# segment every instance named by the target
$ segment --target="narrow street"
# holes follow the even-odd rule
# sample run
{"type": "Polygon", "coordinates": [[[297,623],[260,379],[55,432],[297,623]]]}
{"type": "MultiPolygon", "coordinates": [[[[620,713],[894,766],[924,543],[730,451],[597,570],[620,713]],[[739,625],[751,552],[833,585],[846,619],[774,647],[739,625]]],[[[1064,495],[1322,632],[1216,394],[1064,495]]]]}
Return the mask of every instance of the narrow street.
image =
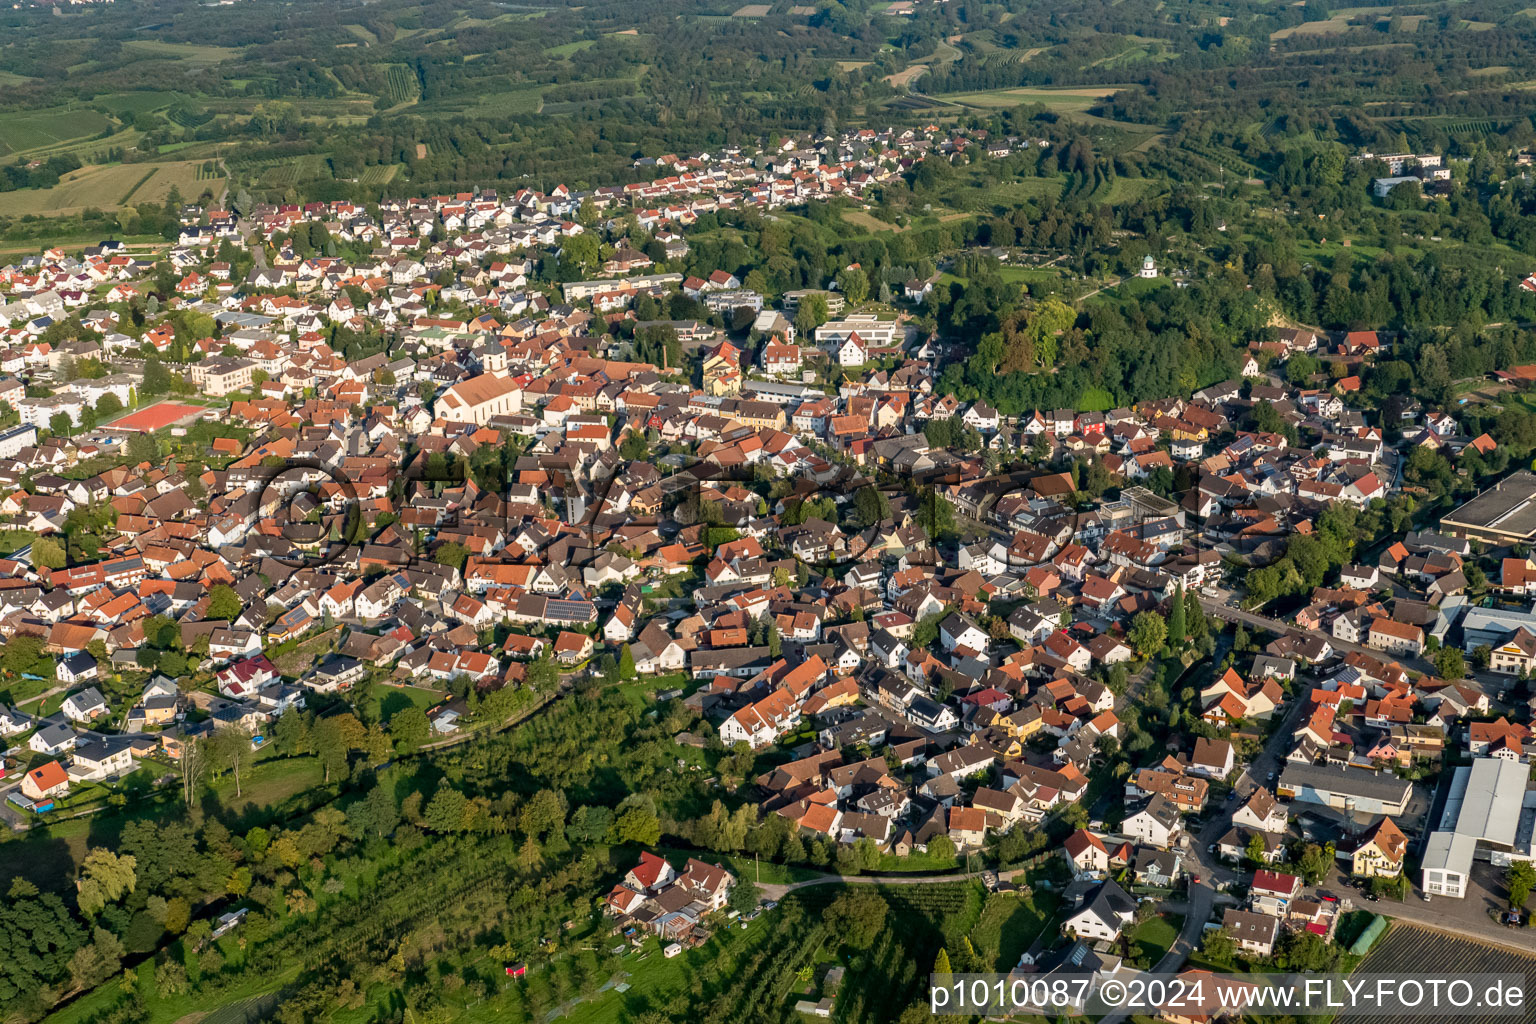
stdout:
{"type": "Polygon", "coordinates": [[[1230,623],[1237,623],[1282,634],[1292,633],[1323,639],[1337,651],[1360,653],[1379,659],[1397,662],[1412,671],[1432,675],[1437,675],[1435,666],[1423,658],[1404,656],[1389,656],[1384,652],[1361,644],[1344,641],[1321,629],[1305,629],[1286,622],[1227,604],[1225,598],[1231,592],[1221,591],[1223,599],[1208,598],[1201,594],[1199,599],[1202,607],[1209,615],[1230,623]]]}

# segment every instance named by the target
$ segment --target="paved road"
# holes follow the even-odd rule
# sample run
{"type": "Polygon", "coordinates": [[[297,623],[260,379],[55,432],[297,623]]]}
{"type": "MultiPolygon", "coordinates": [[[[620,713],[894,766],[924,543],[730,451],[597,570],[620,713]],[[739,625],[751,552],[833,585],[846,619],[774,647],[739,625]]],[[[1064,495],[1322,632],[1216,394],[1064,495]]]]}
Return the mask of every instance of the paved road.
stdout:
{"type": "MultiPolygon", "coordinates": [[[[1190,954],[1200,943],[1205,923],[1211,918],[1216,896],[1215,891],[1207,881],[1197,885],[1191,885],[1189,899],[1184,907],[1185,917],[1183,927],[1172,945],[1151,971],[1158,974],[1173,974],[1180,970],[1190,954]]],[[[1101,1018],[1098,1024],[1119,1024],[1128,1019],[1129,1013],[1116,1011],[1101,1018]]],[[[1159,910],[1178,911],[1178,904],[1164,903],[1159,910]]]]}
{"type": "Polygon", "coordinates": [[[1437,674],[1434,666],[1422,658],[1403,656],[1391,656],[1381,651],[1356,643],[1347,642],[1336,638],[1326,630],[1316,629],[1305,629],[1278,619],[1229,605],[1225,601],[1203,596],[1198,599],[1206,613],[1227,622],[1240,622],[1246,625],[1282,634],[1293,633],[1319,638],[1325,641],[1337,651],[1362,653],[1374,658],[1395,661],[1412,671],[1433,675],[1437,674]]]}

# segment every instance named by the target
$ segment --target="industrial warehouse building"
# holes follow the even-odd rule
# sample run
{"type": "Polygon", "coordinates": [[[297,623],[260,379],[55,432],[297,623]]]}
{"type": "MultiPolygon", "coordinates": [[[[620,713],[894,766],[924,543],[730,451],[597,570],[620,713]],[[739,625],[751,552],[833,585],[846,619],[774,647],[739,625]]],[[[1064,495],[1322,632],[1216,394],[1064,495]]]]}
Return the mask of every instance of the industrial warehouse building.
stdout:
{"type": "Polygon", "coordinates": [[[1474,860],[1487,860],[1497,867],[1507,866],[1511,861],[1536,857],[1531,841],[1536,825],[1536,792],[1526,792],[1529,767],[1510,758],[1477,758],[1471,765],[1456,768],[1439,822],[1428,835],[1422,863],[1422,888],[1428,894],[1464,898],[1474,860]]]}
{"type": "Polygon", "coordinates": [[[1497,546],[1530,543],[1536,538],[1536,474],[1524,470],[1510,475],[1492,488],[1479,494],[1442,518],[1440,530],[1450,536],[1482,541],[1497,546]]]}
{"type": "Polygon", "coordinates": [[[1403,816],[1412,795],[1412,784],[1389,773],[1355,766],[1322,765],[1303,763],[1290,763],[1282,770],[1276,794],[1284,799],[1318,804],[1351,814],[1403,816]]]}
{"type": "Polygon", "coordinates": [[[1463,647],[1469,654],[1482,645],[1497,647],[1521,628],[1536,634],[1536,612],[1513,609],[1489,608],[1473,606],[1466,609],[1461,622],[1463,637],[1463,647]]]}

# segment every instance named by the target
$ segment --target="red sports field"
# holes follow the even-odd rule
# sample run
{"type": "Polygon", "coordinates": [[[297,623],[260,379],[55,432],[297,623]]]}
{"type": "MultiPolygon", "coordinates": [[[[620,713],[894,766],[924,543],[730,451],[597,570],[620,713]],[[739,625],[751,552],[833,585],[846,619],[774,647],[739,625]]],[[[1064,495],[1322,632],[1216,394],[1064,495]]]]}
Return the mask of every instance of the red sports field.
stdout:
{"type": "Polygon", "coordinates": [[[206,411],[203,407],[169,402],[162,402],[135,412],[112,422],[109,426],[113,429],[151,432],[171,425],[179,421],[206,411]]]}

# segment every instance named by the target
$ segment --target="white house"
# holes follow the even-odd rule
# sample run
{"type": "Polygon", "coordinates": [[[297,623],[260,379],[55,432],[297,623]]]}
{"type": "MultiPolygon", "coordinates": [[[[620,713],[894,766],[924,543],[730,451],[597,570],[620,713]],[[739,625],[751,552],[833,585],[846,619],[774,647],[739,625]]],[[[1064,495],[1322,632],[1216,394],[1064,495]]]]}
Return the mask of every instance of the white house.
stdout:
{"type": "Polygon", "coordinates": [[[868,361],[868,349],[858,334],[854,333],[842,341],[837,350],[839,365],[844,366],[859,366],[868,361]]]}
{"type": "Polygon", "coordinates": [[[133,770],[134,763],[128,743],[116,738],[106,739],[93,739],[76,747],[73,752],[69,773],[72,779],[100,780],[110,778],[133,770]]]}
{"type": "Polygon", "coordinates": [[[78,682],[96,678],[98,674],[98,666],[95,658],[85,651],[78,651],[61,660],[56,667],[56,677],[66,685],[73,685],[78,682]]]}
{"type": "Polygon", "coordinates": [[[88,722],[107,713],[108,709],[104,697],[95,687],[89,687],[67,697],[60,708],[67,719],[77,722],[88,722]]]}
{"type": "Polygon", "coordinates": [[[979,653],[984,653],[988,650],[989,635],[967,616],[959,612],[954,612],[943,620],[940,625],[940,638],[946,650],[951,651],[963,647],[979,653]]]}
{"type": "Polygon", "coordinates": [[[39,728],[28,740],[28,748],[38,753],[55,755],[68,751],[75,745],[76,735],[66,722],[50,721],[39,728]]]}
{"type": "Polygon", "coordinates": [[[1122,827],[1125,834],[1136,838],[1143,843],[1162,849],[1169,848],[1174,835],[1180,830],[1181,824],[1180,814],[1175,803],[1162,794],[1156,794],[1147,805],[1125,820],[1122,827]]]}
{"type": "Polygon", "coordinates": [[[1259,787],[1252,793],[1247,801],[1233,815],[1233,826],[1242,826],[1270,833],[1284,833],[1287,827],[1287,814],[1284,806],[1277,801],[1267,788],[1259,787]]]}
{"type": "Polygon", "coordinates": [[[1134,920],[1137,902],[1112,880],[1106,880],[1085,895],[1079,904],[1063,922],[1063,931],[1080,939],[1112,941],[1118,937],[1123,929],[1134,920]]]}

